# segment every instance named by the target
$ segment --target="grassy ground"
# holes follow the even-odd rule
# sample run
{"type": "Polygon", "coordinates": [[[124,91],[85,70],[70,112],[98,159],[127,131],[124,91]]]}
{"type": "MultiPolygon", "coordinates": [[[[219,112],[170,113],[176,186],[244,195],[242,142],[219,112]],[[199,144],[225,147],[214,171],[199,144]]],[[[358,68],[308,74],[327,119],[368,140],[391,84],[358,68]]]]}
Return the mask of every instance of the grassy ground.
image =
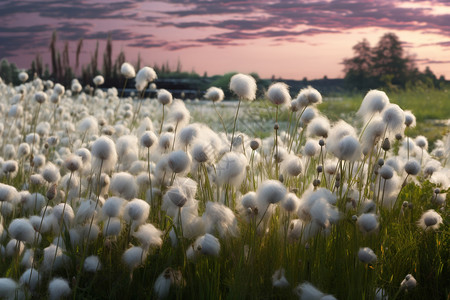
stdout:
{"type": "MultiPolygon", "coordinates": [[[[407,129],[406,134],[412,137],[419,135],[423,135],[427,137],[430,145],[449,131],[450,109],[450,89],[429,89],[423,90],[387,92],[390,102],[398,104],[402,109],[411,111],[416,116],[417,124],[416,128],[407,129]]],[[[250,103],[243,102],[240,110],[239,119],[245,121],[238,124],[239,130],[252,136],[266,137],[272,134],[274,121],[275,109],[267,100],[261,100],[250,103]]],[[[356,113],[364,97],[364,94],[343,94],[330,97],[324,97],[323,103],[318,106],[319,111],[328,117],[330,120],[335,121],[342,119],[352,124],[356,123],[356,113]]],[[[202,102],[192,102],[187,105],[196,106],[196,110],[191,110],[195,121],[205,123],[217,130],[224,130],[210,102],[202,102]]],[[[231,131],[235,110],[237,103],[226,102],[217,104],[217,109],[220,113],[228,130],[231,131]]],[[[279,117],[279,122],[281,130],[286,130],[289,117],[288,109],[280,110],[279,117]]]]}
{"type": "MultiPolygon", "coordinates": [[[[437,139],[449,131],[449,126],[448,121],[450,118],[450,89],[439,90],[435,89],[429,89],[427,90],[401,91],[395,92],[387,92],[390,102],[397,104],[404,110],[410,110],[416,116],[417,126],[412,129],[408,129],[406,133],[412,137],[419,135],[423,135],[427,137],[431,145],[437,139]]],[[[354,121],[356,113],[364,96],[363,94],[355,94],[353,95],[341,95],[331,101],[325,100],[318,108],[327,116],[333,120],[343,119],[349,121],[354,121]]]]}

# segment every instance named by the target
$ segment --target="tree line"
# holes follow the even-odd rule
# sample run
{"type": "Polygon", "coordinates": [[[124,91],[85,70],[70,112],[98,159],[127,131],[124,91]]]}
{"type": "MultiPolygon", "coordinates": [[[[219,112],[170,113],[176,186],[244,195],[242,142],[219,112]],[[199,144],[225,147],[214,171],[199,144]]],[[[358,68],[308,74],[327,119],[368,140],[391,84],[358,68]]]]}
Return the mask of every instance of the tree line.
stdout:
{"type": "Polygon", "coordinates": [[[403,47],[403,43],[399,39],[394,33],[386,33],[381,37],[376,46],[372,47],[366,39],[353,46],[354,57],[343,60],[346,88],[356,90],[364,90],[378,88],[399,89],[397,88],[408,89],[423,86],[429,88],[433,87],[439,88],[445,84],[445,78],[442,76],[438,79],[428,66],[424,72],[420,72],[415,63],[414,58],[406,53],[403,47]]]}

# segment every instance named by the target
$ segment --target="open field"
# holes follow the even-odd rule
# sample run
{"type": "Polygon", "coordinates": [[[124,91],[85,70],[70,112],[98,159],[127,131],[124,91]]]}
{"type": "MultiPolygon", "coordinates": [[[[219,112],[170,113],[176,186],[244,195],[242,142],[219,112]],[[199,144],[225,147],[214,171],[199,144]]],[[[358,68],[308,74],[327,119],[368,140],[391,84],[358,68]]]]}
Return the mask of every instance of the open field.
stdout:
{"type": "Polygon", "coordinates": [[[221,102],[217,94],[210,96],[215,102],[185,102],[173,99],[169,92],[160,89],[157,99],[120,98],[116,89],[85,94],[76,80],[69,89],[38,80],[26,81],[17,87],[0,84],[0,112],[4,117],[0,124],[0,298],[11,299],[296,299],[447,299],[450,291],[450,210],[448,205],[450,182],[450,135],[446,126],[436,126],[438,134],[425,122],[430,119],[447,120],[450,106],[447,90],[388,95],[376,90],[362,101],[363,96],[326,100],[313,88],[303,90],[292,102],[283,85],[271,86],[267,101],[254,101],[253,80],[241,74],[232,78],[232,89],[242,102],[221,102]],[[414,129],[413,116],[400,108],[412,110],[418,121],[414,129]],[[355,114],[362,107],[358,117],[365,121],[356,121],[355,114]]]}

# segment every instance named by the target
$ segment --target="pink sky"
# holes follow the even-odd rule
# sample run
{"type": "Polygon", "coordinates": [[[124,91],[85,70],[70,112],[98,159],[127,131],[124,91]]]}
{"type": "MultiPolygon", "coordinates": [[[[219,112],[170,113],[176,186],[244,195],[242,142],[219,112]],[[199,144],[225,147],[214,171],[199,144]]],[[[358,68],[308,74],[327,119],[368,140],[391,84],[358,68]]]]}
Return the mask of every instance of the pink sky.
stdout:
{"type": "Polygon", "coordinates": [[[353,56],[352,46],[366,37],[373,47],[384,33],[393,32],[404,42],[405,50],[415,57],[417,65],[421,71],[428,65],[437,76],[443,75],[450,79],[450,3],[446,1],[401,1],[369,0],[359,1],[343,0],[325,1],[255,0],[228,1],[220,0],[200,0],[138,1],[134,0],[56,1],[33,0],[25,1],[6,0],[0,3],[0,58],[5,57],[22,68],[27,68],[36,53],[40,53],[46,63],[50,60],[48,46],[52,31],[57,29],[59,42],[58,46],[62,50],[64,41],[69,41],[71,52],[75,51],[77,39],[84,38],[82,64],[88,62],[96,42],[100,40],[100,53],[102,53],[106,36],[111,32],[114,43],[114,56],[121,50],[125,51],[128,62],[136,62],[139,52],[144,63],[150,66],[167,62],[175,67],[179,60],[185,70],[212,75],[235,71],[247,73],[256,71],[263,79],[273,76],[287,79],[320,78],[325,75],[330,78],[343,77],[342,59],[353,56]]]}

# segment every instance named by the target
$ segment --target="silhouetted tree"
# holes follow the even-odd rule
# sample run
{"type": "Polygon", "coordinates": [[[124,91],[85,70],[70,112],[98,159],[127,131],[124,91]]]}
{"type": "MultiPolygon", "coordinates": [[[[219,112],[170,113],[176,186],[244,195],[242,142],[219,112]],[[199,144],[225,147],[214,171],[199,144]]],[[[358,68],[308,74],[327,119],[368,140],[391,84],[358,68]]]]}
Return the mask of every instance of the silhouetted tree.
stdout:
{"type": "Polygon", "coordinates": [[[109,34],[108,37],[106,44],[105,52],[103,56],[103,75],[106,82],[107,82],[111,81],[112,67],[112,42],[111,37],[109,34]]]}
{"type": "Polygon", "coordinates": [[[397,87],[405,87],[407,82],[417,80],[417,76],[420,72],[415,68],[414,61],[410,56],[405,55],[403,44],[394,33],[386,33],[380,39],[376,46],[372,48],[366,39],[356,44],[353,48],[355,56],[349,59],[344,59],[345,80],[348,87],[360,90],[384,86],[392,88],[397,87]]]}
{"type": "Polygon", "coordinates": [[[75,71],[77,71],[79,64],[79,58],[83,44],[83,39],[81,39],[83,38],[79,39],[76,50],[76,60],[75,71]]]}

